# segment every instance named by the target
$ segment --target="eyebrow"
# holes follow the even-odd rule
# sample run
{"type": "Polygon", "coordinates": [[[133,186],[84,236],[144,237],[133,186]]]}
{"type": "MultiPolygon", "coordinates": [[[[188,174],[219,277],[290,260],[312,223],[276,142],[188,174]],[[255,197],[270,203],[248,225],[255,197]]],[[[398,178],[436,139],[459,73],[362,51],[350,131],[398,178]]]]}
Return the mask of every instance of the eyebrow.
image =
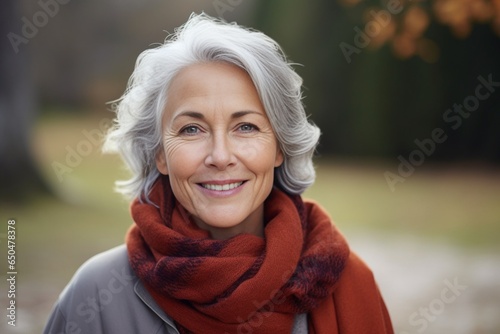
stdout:
{"type": "MultiPolygon", "coordinates": [[[[194,111],[182,111],[174,117],[174,121],[179,118],[182,117],[186,117],[204,120],[205,118],[204,114],[194,111]]],[[[248,110],[243,110],[245,111],[240,111],[234,112],[231,116],[232,119],[237,119],[245,116],[249,114],[253,114],[263,116],[262,113],[256,111],[248,110]]]]}
{"type": "Polygon", "coordinates": [[[203,119],[205,118],[203,114],[199,112],[193,111],[184,111],[182,112],[181,112],[174,117],[173,120],[175,120],[181,117],[187,117],[199,119],[203,119]]]}

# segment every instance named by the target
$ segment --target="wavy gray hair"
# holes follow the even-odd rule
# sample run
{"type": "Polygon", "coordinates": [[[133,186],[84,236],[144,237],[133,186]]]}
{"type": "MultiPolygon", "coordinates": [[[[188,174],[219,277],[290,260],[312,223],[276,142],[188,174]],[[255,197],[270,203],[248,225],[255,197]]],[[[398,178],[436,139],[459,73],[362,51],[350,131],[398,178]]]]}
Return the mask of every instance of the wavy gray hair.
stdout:
{"type": "Polygon", "coordinates": [[[278,44],[265,34],[201,14],[193,13],[185,24],[178,28],[158,47],[144,51],[139,56],[125,92],[120,99],[114,101],[113,108],[116,113],[116,119],[105,140],[104,152],[118,152],[132,173],[131,179],[116,182],[117,190],[128,197],[149,201],[148,196],[150,189],[159,175],[154,159],[161,146],[161,121],[167,97],[167,89],[174,76],[182,69],[193,64],[203,62],[224,62],[233,64],[245,70],[253,81],[274,131],[284,158],[283,164],[275,169],[275,185],[291,194],[300,194],[314,182],[315,174],[312,159],[320,134],[319,128],[313,124],[309,123],[302,103],[302,79],[294,70],[278,44]]]}

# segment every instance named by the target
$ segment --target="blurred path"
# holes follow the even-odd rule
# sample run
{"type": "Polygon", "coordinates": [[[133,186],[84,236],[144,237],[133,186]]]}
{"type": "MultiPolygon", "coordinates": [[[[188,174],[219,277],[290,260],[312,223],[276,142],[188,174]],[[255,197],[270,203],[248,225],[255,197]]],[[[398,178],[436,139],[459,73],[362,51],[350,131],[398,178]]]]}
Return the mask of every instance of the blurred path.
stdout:
{"type": "Polygon", "coordinates": [[[393,320],[396,334],[411,334],[415,333],[438,334],[446,333],[465,334],[500,333],[500,257],[497,251],[479,251],[459,248],[434,241],[399,235],[372,235],[351,231],[346,234],[352,248],[364,259],[373,270],[393,320]]]}

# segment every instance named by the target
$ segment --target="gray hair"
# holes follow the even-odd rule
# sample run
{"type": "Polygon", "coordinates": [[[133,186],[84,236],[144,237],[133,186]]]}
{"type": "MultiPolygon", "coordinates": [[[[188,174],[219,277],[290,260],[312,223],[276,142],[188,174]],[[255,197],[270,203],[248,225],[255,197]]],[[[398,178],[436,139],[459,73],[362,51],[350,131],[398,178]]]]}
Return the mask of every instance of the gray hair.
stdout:
{"type": "Polygon", "coordinates": [[[159,175],[155,160],[157,152],[161,149],[161,121],[167,97],[167,89],[174,76],[182,69],[192,64],[204,62],[223,62],[233,64],[245,70],[253,81],[271,124],[284,157],[284,162],[275,171],[275,185],[290,194],[300,194],[314,182],[315,174],[312,159],[320,134],[319,128],[308,121],[302,102],[302,79],[294,70],[278,44],[271,38],[260,32],[212,18],[205,14],[197,14],[193,13],[185,24],[178,28],[158,47],[144,51],[139,56],[125,92],[120,99],[114,101],[113,108],[116,113],[115,123],[107,135],[104,147],[105,152],[119,153],[132,174],[131,179],[116,182],[117,190],[127,196],[148,200],[149,191],[159,175]]]}

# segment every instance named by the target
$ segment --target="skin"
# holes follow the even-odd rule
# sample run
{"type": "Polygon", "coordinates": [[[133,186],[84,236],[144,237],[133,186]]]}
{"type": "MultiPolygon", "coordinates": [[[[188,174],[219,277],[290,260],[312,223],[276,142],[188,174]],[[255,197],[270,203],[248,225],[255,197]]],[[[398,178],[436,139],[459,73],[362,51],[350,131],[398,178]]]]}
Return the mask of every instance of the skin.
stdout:
{"type": "Polygon", "coordinates": [[[178,201],[191,215],[192,220],[201,228],[209,231],[213,239],[226,239],[241,233],[248,233],[259,236],[263,236],[264,225],[263,204],[273,187],[274,169],[282,164],[283,157],[270,123],[252,80],[245,71],[234,65],[223,63],[201,63],[188,66],[179,72],[169,86],[167,102],[162,121],[162,149],[157,153],[156,162],[158,170],[169,177],[173,192],[178,201]]]}

